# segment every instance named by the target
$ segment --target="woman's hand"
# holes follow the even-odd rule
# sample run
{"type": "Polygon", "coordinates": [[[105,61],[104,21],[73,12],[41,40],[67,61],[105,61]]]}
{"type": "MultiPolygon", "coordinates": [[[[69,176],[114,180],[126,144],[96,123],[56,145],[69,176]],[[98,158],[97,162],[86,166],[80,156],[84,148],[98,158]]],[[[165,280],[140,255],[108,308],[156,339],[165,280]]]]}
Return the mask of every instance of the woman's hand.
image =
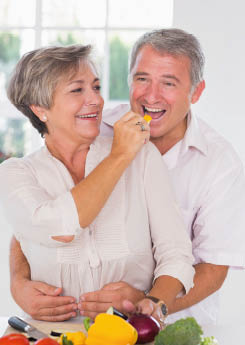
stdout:
{"type": "Polygon", "coordinates": [[[150,129],[149,124],[145,121],[143,117],[131,111],[126,113],[123,117],[114,124],[114,135],[112,147],[111,152],[112,155],[122,155],[131,160],[132,160],[145,143],[149,141],[150,135],[150,129]]]}

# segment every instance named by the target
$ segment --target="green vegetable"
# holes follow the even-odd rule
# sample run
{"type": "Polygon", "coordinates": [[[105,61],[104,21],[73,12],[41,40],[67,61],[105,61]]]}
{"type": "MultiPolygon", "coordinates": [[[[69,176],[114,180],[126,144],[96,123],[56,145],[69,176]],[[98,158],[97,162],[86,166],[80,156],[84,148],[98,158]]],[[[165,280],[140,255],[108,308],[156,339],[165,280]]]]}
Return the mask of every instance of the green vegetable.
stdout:
{"type": "Polygon", "coordinates": [[[201,342],[200,345],[216,345],[217,343],[216,339],[212,336],[210,337],[204,337],[201,342]]]}
{"type": "Polygon", "coordinates": [[[88,330],[90,327],[90,323],[91,319],[89,317],[85,317],[83,321],[83,324],[86,331],[88,331],[88,330]]]}
{"type": "Polygon", "coordinates": [[[155,345],[199,345],[201,341],[201,336],[203,332],[201,328],[193,317],[187,317],[189,318],[179,320],[174,323],[167,326],[164,330],[160,331],[158,335],[155,338],[155,345]]]}
{"type": "Polygon", "coordinates": [[[67,337],[65,334],[62,338],[62,345],[73,345],[73,343],[70,339],[69,341],[67,337]]]}

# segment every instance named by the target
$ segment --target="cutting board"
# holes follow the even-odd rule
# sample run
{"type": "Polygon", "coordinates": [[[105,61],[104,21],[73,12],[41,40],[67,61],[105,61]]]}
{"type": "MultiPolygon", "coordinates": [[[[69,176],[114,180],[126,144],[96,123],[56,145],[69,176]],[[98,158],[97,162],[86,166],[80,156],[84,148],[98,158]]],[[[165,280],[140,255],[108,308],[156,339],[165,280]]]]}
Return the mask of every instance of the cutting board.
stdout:
{"type": "MultiPolygon", "coordinates": [[[[50,335],[50,332],[53,331],[61,333],[68,331],[74,332],[77,331],[83,331],[86,335],[86,332],[83,327],[82,323],[72,323],[68,321],[62,322],[48,322],[33,320],[29,320],[28,318],[27,322],[35,327],[39,330],[47,334],[48,335],[50,335]]],[[[5,335],[12,333],[21,333],[10,326],[9,325],[4,334],[5,335]]],[[[55,337],[50,337],[57,340],[59,338],[55,337]]],[[[31,345],[35,342],[30,342],[31,345]]]]}

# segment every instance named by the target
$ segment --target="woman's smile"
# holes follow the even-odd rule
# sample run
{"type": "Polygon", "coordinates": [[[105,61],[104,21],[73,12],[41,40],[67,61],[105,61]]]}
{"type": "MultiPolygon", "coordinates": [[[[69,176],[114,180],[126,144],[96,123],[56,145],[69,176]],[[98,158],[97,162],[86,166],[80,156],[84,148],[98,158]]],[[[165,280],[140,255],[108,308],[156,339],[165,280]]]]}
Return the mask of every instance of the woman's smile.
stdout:
{"type": "Polygon", "coordinates": [[[87,120],[98,120],[98,112],[94,113],[92,113],[77,115],[75,117],[80,119],[87,120]]]}

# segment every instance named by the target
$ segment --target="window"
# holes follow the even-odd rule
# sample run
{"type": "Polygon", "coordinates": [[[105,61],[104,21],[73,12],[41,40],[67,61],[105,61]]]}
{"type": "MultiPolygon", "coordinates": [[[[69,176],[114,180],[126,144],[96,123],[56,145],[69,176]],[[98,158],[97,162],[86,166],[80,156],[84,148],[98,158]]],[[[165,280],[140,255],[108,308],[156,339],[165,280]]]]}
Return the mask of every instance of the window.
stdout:
{"type": "Polygon", "coordinates": [[[56,44],[67,45],[75,43],[92,44],[95,48],[95,55],[102,81],[102,92],[106,106],[128,100],[127,70],[128,66],[128,54],[132,44],[143,32],[160,27],[168,27],[172,25],[173,5],[173,0],[133,0],[118,1],[114,0],[92,0],[88,1],[76,0],[0,0],[0,105],[1,109],[0,124],[0,161],[10,155],[20,156],[35,149],[40,143],[39,134],[33,129],[29,123],[9,102],[6,95],[6,86],[10,73],[22,54],[38,47],[56,44]]]}

